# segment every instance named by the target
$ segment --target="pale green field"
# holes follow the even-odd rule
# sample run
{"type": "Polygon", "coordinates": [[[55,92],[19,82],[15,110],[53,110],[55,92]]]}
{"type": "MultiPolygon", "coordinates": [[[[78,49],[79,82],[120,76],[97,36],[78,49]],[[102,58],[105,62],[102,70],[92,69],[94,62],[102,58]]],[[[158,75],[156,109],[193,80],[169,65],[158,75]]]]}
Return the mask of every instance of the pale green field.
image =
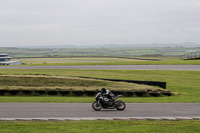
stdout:
{"type": "Polygon", "coordinates": [[[160,59],[157,61],[148,60],[132,59],[117,58],[113,58],[107,57],[109,58],[101,57],[102,58],[98,57],[76,57],[72,58],[25,58],[15,59],[13,60],[20,61],[26,65],[43,66],[62,65],[167,65],[174,64],[172,65],[182,64],[191,65],[200,64],[200,61],[198,60],[181,60],[177,57],[167,57],[153,58],[147,57],[140,57],[138,58],[145,59],[160,59]]]}

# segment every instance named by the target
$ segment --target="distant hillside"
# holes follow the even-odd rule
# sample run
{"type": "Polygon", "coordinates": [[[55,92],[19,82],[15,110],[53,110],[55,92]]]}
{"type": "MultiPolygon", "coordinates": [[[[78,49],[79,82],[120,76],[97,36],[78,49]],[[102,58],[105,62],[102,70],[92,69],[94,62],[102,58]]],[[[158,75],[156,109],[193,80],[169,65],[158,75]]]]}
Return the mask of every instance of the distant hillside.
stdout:
{"type": "Polygon", "coordinates": [[[200,45],[200,44],[198,44],[190,42],[186,42],[184,43],[177,43],[167,44],[169,43],[163,44],[154,43],[152,44],[114,44],[98,45],[57,45],[47,46],[49,45],[45,46],[22,46],[18,48],[141,48],[141,47],[143,48],[148,47],[152,48],[157,47],[199,47],[200,45]]]}
{"type": "Polygon", "coordinates": [[[110,47],[94,48],[29,48],[3,47],[0,48],[0,53],[7,53],[12,57],[61,57],[80,56],[126,56],[130,57],[137,56],[179,56],[189,51],[200,51],[200,47],[196,47],[188,48],[181,46],[178,46],[174,47],[140,47],[142,48],[136,47],[116,47],[108,48],[110,47]]]}

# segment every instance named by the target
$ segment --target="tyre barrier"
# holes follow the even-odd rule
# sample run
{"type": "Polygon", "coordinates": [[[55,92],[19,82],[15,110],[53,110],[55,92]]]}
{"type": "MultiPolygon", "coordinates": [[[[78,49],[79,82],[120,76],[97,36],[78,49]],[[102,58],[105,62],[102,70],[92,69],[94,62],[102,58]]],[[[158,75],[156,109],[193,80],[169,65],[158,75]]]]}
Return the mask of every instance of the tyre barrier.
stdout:
{"type": "MultiPolygon", "coordinates": [[[[68,90],[34,90],[5,90],[7,89],[3,90],[4,89],[0,90],[0,96],[45,96],[43,95],[52,96],[90,96],[92,97],[96,95],[100,90],[72,90],[74,89],[68,90]]],[[[162,96],[169,96],[174,95],[171,92],[167,91],[168,92],[164,91],[145,91],[126,91],[110,90],[116,95],[122,95],[126,97],[132,97],[136,96],[138,97],[155,96],[153,97],[162,96]]]]}

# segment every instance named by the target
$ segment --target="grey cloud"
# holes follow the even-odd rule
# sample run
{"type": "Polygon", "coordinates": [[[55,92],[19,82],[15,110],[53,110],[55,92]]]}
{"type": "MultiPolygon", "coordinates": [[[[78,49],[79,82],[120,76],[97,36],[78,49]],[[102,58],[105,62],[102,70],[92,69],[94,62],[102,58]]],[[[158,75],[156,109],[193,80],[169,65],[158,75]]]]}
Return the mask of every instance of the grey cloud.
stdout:
{"type": "Polygon", "coordinates": [[[200,33],[200,1],[198,0],[121,0],[33,0],[7,0],[9,1],[0,0],[0,46],[12,46],[45,45],[82,45],[116,44],[153,43],[184,42],[193,42],[200,43],[199,37],[200,33]]]}

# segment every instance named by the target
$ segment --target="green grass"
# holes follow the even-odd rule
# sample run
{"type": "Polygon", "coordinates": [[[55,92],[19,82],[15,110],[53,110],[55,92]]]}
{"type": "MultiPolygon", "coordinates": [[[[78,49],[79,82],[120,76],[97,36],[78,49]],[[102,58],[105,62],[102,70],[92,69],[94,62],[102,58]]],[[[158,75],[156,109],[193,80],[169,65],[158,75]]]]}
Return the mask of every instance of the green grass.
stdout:
{"type": "Polygon", "coordinates": [[[55,122],[0,122],[0,133],[28,133],[26,132],[33,133],[81,133],[79,132],[88,133],[114,133],[118,132],[129,133],[137,132],[144,133],[175,133],[195,133],[199,132],[200,128],[200,121],[196,121],[193,120],[189,121],[69,121],[59,122],[61,121],[55,122]]]}
{"type": "MultiPolygon", "coordinates": [[[[168,90],[172,92],[180,92],[180,95],[176,96],[166,97],[158,97],[130,98],[125,99],[126,102],[179,102],[200,102],[200,96],[199,98],[200,92],[200,71],[172,71],[140,70],[39,70],[31,69],[33,70],[23,69],[16,70],[8,69],[2,69],[1,71],[0,69],[0,74],[12,74],[10,75],[17,74],[46,74],[51,75],[72,76],[84,76],[100,78],[128,79],[133,80],[157,81],[162,81],[167,82],[167,90],[168,90]]],[[[1,102],[3,102],[4,97],[0,97],[2,98],[1,102]]],[[[64,99],[66,98],[60,97],[60,99],[64,99]]],[[[50,99],[49,102],[53,102],[50,99]]],[[[82,100],[78,101],[82,103],[82,100]]],[[[94,100],[88,100],[90,102],[94,100]]],[[[65,100],[60,100],[63,101],[65,100]]]]}
{"type": "Polygon", "coordinates": [[[18,102],[35,103],[50,103],[48,102],[57,103],[90,103],[94,102],[95,99],[92,97],[69,97],[53,96],[0,96],[0,102],[18,102]]]}
{"type": "MultiPolygon", "coordinates": [[[[95,101],[94,97],[74,97],[50,96],[0,96],[0,102],[8,103],[9,102],[16,102],[37,103],[91,103],[95,101]]],[[[172,96],[168,97],[164,96],[166,97],[120,97],[119,100],[122,100],[127,103],[155,103],[157,102],[168,103],[172,102],[170,103],[180,102],[180,99],[177,99],[176,96],[172,96]]],[[[198,102],[193,99],[187,99],[187,102],[198,102]]]]}

